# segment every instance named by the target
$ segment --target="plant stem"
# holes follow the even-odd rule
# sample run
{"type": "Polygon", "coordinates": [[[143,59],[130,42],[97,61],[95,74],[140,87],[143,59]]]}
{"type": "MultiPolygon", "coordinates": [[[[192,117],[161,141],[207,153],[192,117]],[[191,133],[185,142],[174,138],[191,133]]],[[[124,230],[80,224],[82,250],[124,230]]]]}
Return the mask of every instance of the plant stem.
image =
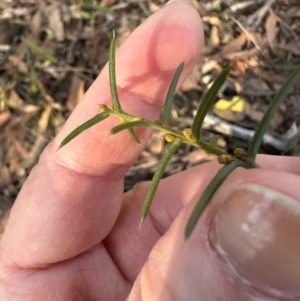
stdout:
{"type": "MultiPolygon", "coordinates": [[[[112,134],[115,134],[123,130],[132,128],[137,127],[147,127],[163,132],[168,135],[172,135],[178,140],[182,143],[188,144],[202,149],[206,152],[217,156],[226,155],[231,156],[221,149],[208,143],[201,140],[196,141],[193,137],[188,137],[181,132],[177,131],[170,127],[166,124],[160,121],[152,121],[144,119],[138,116],[134,116],[120,110],[116,110],[105,105],[101,105],[101,112],[105,112],[109,115],[119,117],[119,119],[127,121],[126,123],[123,123],[113,128],[111,131],[112,134]]],[[[237,162],[238,165],[245,168],[254,168],[259,166],[252,160],[246,160],[244,161],[232,156],[232,159],[237,162]]]]}

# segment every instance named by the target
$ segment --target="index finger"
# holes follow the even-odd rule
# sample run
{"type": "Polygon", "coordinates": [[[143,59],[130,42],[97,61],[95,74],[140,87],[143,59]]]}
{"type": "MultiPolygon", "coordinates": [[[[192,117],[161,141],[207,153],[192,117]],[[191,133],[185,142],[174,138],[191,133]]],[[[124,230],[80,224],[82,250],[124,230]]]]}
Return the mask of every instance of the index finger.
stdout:
{"type": "MultiPolygon", "coordinates": [[[[1,256],[7,263],[25,267],[36,267],[68,259],[88,249],[102,240],[109,232],[119,212],[121,204],[123,188],[123,177],[128,168],[136,158],[146,142],[149,132],[141,129],[138,133],[142,145],[137,145],[129,135],[125,132],[113,137],[109,135],[109,131],[116,123],[115,118],[109,118],[83,133],[58,152],[55,152],[63,138],[79,125],[96,114],[100,103],[110,104],[110,90],[106,66],[83,98],[58,136],[46,149],[42,155],[38,164],[31,173],[14,206],[1,242],[1,256]]],[[[188,3],[174,2],[152,16],[131,35],[118,51],[116,61],[118,90],[123,109],[133,114],[138,114],[150,119],[157,118],[172,76],[180,63],[185,60],[185,67],[180,83],[192,68],[199,56],[203,42],[203,34],[202,25],[197,12],[188,3]]]]}

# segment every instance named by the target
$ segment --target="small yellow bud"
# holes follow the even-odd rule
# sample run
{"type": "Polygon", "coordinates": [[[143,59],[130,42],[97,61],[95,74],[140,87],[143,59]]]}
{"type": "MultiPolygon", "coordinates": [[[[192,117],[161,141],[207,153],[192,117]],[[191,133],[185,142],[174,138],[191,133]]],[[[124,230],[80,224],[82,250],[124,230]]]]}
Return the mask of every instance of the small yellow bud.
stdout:
{"type": "Polygon", "coordinates": [[[174,135],[168,134],[165,136],[165,140],[168,142],[170,142],[170,143],[175,141],[176,139],[176,137],[174,135]]]}
{"type": "Polygon", "coordinates": [[[126,119],[125,118],[121,118],[119,119],[121,123],[127,122],[126,121],[126,119]]]}
{"type": "Polygon", "coordinates": [[[99,109],[100,113],[106,112],[107,108],[107,106],[103,104],[100,104],[100,111],[99,109]]]}
{"type": "Polygon", "coordinates": [[[223,155],[221,155],[217,157],[219,163],[222,164],[227,164],[233,161],[233,157],[231,155],[225,154],[223,155]]]}
{"type": "Polygon", "coordinates": [[[144,119],[140,116],[135,116],[134,119],[134,121],[139,121],[144,119]]]}
{"type": "Polygon", "coordinates": [[[234,156],[242,160],[246,160],[247,158],[247,154],[245,150],[241,148],[236,148],[234,151],[234,156]]]}
{"type": "Polygon", "coordinates": [[[183,130],[183,134],[188,140],[192,140],[193,138],[192,139],[192,134],[191,129],[188,128],[183,130]]]}

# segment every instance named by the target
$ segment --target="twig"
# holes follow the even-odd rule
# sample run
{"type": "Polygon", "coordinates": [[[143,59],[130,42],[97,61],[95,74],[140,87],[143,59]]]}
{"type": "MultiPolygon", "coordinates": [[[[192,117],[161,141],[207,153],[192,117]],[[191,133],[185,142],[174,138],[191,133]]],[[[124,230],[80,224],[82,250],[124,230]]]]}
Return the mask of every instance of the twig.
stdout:
{"type": "Polygon", "coordinates": [[[254,30],[261,24],[262,20],[267,12],[270,8],[275,2],[277,0],[267,0],[265,4],[263,6],[250,16],[248,18],[248,23],[252,28],[254,30]]]}
{"type": "Polygon", "coordinates": [[[230,12],[236,12],[242,10],[243,10],[259,3],[260,4],[265,2],[265,0],[258,0],[260,1],[254,0],[249,0],[251,1],[247,1],[239,3],[232,4],[229,8],[230,12]]]}
{"type": "MultiPolygon", "coordinates": [[[[261,53],[266,60],[269,64],[273,70],[274,71],[277,73],[278,73],[277,69],[274,65],[273,63],[266,54],[264,50],[257,42],[255,38],[250,32],[250,31],[243,26],[242,23],[232,16],[229,16],[241,29],[246,35],[248,38],[255,46],[261,53]]],[[[275,0],[271,0],[273,1],[275,0]]]]}
{"type": "MultiPolygon", "coordinates": [[[[248,141],[251,139],[255,131],[253,130],[246,129],[234,124],[232,124],[210,114],[207,114],[203,125],[205,129],[213,130],[217,132],[222,134],[239,138],[248,141]]],[[[293,134],[286,133],[284,139],[279,139],[267,134],[264,136],[263,141],[264,144],[269,145],[275,148],[280,151],[287,151],[291,146],[299,141],[300,135],[300,127],[297,128],[294,124],[291,129],[293,134]]]]}

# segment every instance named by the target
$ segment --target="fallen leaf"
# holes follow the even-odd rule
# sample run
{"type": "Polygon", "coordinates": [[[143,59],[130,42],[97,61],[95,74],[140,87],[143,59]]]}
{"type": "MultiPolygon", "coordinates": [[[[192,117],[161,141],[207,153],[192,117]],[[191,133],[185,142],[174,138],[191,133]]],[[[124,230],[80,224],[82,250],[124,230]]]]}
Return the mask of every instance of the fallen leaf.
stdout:
{"type": "Polygon", "coordinates": [[[204,23],[208,23],[212,25],[219,26],[217,27],[222,27],[222,23],[220,19],[216,16],[208,16],[210,15],[203,17],[203,21],[204,23]]]}
{"type": "Polygon", "coordinates": [[[10,111],[6,111],[1,113],[0,114],[0,126],[2,126],[10,119],[11,115],[10,111]]]}
{"type": "Polygon", "coordinates": [[[34,38],[37,39],[41,29],[42,19],[42,14],[43,4],[40,9],[38,9],[36,13],[33,16],[29,25],[29,27],[34,38]]]}
{"type": "Polygon", "coordinates": [[[60,42],[64,40],[64,28],[63,23],[61,18],[61,14],[59,6],[60,5],[54,4],[48,8],[49,17],[48,18],[49,23],[49,27],[53,32],[55,35],[57,41],[60,42]]]}
{"type": "Polygon", "coordinates": [[[39,107],[34,105],[28,104],[24,101],[14,89],[13,88],[10,92],[9,97],[9,106],[13,109],[20,112],[27,113],[34,113],[38,111],[39,109],[39,107]]]}
{"type": "Polygon", "coordinates": [[[220,42],[219,34],[218,29],[218,27],[213,25],[211,29],[209,42],[212,47],[215,48],[219,46],[220,42]]]}
{"type": "Polygon", "coordinates": [[[224,119],[228,121],[237,122],[243,120],[247,114],[247,113],[250,109],[250,104],[243,98],[239,96],[235,96],[230,100],[221,99],[217,101],[217,102],[214,106],[213,111],[217,116],[224,119]]]}
{"type": "Polygon", "coordinates": [[[12,66],[16,67],[18,71],[22,74],[27,74],[28,72],[28,68],[26,64],[21,60],[21,58],[15,55],[10,55],[8,56],[8,60],[12,65],[12,66]]]}
{"type": "Polygon", "coordinates": [[[275,16],[274,13],[271,12],[268,17],[265,24],[266,34],[266,35],[269,45],[270,48],[273,53],[273,54],[277,55],[276,41],[276,37],[278,32],[277,21],[275,16]]]}
{"type": "Polygon", "coordinates": [[[68,98],[66,104],[67,107],[69,111],[73,111],[76,106],[83,97],[85,90],[84,92],[85,81],[81,79],[78,75],[74,74],[72,76],[70,88],[68,98]]]}
{"type": "Polygon", "coordinates": [[[181,86],[181,91],[200,90],[201,90],[201,88],[199,84],[199,82],[201,79],[201,67],[200,63],[197,63],[193,69],[193,70],[185,80],[181,86]]]}
{"type": "Polygon", "coordinates": [[[300,42],[296,41],[292,42],[285,44],[278,45],[279,48],[292,54],[296,55],[300,55],[300,42]]]}
{"type": "Polygon", "coordinates": [[[239,36],[231,41],[226,45],[222,48],[219,54],[223,57],[226,57],[236,52],[240,51],[246,42],[247,40],[245,33],[241,33],[239,36]]]}
{"type": "Polygon", "coordinates": [[[266,80],[268,82],[273,84],[277,84],[282,85],[284,82],[286,78],[285,78],[284,74],[276,74],[273,72],[268,71],[264,70],[261,68],[252,68],[252,71],[258,76],[262,79],[266,80]]]}
{"type": "MultiPolygon", "coordinates": [[[[259,53],[259,49],[255,47],[253,47],[253,48],[245,50],[229,53],[228,53],[225,55],[223,55],[223,58],[230,60],[236,60],[238,59],[245,60],[254,56],[259,53]]],[[[215,58],[219,57],[220,55],[218,54],[215,58]]]]}

